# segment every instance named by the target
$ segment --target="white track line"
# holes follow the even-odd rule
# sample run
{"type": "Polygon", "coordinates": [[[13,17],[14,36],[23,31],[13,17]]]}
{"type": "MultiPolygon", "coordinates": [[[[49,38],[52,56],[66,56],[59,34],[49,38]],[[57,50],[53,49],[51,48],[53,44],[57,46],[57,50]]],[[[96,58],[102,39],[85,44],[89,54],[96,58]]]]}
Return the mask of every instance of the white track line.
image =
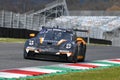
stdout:
{"type": "Polygon", "coordinates": [[[58,70],[46,69],[34,67],[29,67],[27,68],[21,68],[17,69],[20,70],[31,71],[38,72],[51,73],[63,72],[61,71],[63,70],[58,70]]]}
{"type": "Polygon", "coordinates": [[[120,64],[120,62],[118,62],[107,60],[99,60],[96,62],[106,62],[116,64],[120,64]]]}
{"type": "Polygon", "coordinates": [[[78,66],[80,67],[74,66],[64,65],[60,64],[60,65],[57,66],[60,67],[61,67],[73,69],[82,69],[80,70],[88,69],[92,69],[88,67],[82,67],[78,66]]]}
{"type": "Polygon", "coordinates": [[[0,72],[0,77],[9,78],[18,78],[23,77],[27,77],[29,75],[18,74],[5,72],[0,72]]]}
{"type": "Polygon", "coordinates": [[[94,65],[99,67],[104,66],[113,66],[109,64],[105,64],[97,63],[86,63],[84,64],[94,65]]]}

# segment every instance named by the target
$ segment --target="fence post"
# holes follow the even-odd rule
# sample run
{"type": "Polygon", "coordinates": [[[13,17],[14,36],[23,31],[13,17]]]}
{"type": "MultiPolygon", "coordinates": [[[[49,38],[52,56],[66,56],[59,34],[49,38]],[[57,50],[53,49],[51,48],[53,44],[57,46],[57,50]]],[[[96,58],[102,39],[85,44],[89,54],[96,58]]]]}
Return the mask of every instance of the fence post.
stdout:
{"type": "Polygon", "coordinates": [[[17,17],[18,17],[17,22],[17,28],[19,28],[19,26],[20,14],[18,12],[17,17]]]}
{"type": "Polygon", "coordinates": [[[27,17],[25,13],[24,18],[24,29],[27,29],[26,25],[27,23],[27,17]]]}
{"type": "Polygon", "coordinates": [[[30,26],[32,31],[33,28],[33,20],[34,22],[33,17],[34,19],[33,15],[29,18],[31,18],[30,24],[32,24],[30,26]]]}
{"type": "Polygon", "coordinates": [[[44,26],[46,22],[46,17],[47,16],[43,15],[43,22],[44,26]]]}
{"type": "Polygon", "coordinates": [[[88,32],[87,43],[90,44],[90,30],[88,30],[87,34],[88,32]]]}
{"type": "Polygon", "coordinates": [[[4,13],[5,13],[3,9],[2,14],[2,20],[1,27],[4,27],[4,17],[5,17],[4,13]]]}
{"type": "Polygon", "coordinates": [[[10,26],[12,29],[12,24],[13,14],[11,11],[10,20],[10,26]]]}

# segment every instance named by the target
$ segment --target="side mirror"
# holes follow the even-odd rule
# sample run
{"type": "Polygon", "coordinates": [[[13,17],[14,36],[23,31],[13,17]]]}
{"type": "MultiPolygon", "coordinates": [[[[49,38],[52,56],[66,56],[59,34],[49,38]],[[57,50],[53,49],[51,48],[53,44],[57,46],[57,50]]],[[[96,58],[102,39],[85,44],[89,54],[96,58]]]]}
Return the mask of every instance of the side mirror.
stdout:
{"type": "Polygon", "coordinates": [[[32,33],[30,34],[29,35],[30,39],[31,38],[35,37],[35,35],[36,34],[32,33]]]}

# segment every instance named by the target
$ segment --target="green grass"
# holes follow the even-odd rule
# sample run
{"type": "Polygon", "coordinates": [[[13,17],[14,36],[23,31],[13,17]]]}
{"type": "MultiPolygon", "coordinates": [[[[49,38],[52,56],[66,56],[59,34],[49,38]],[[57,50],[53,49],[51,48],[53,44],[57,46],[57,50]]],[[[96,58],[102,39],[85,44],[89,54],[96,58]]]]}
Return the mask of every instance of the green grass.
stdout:
{"type": "Polygon", "coordinates": [[[112,45],[104,44],[99,44],[95,43],[91,43],[86,45],[97,46],[110,46],[112,45]]]}
{"type": "Polygon", "coordinates": [[[15,43],[13,42],[17,43],[15,42],[19,43],[23,43],[27,40],[26,39],[22,39],[14,38],[0,38],[0,42],[10,42],[15,43]]]}
{"type": "Polygon", "coordinates": [[[66,74],[59,75],[46,77],[33,79],[26,79],[29,80],[120,80],[120,67],[116,67],[114,68],[108,68],[100,70],[91,70],[93,71],[89,70],[91,71],[81,72],[74,72],[66,74]]]}

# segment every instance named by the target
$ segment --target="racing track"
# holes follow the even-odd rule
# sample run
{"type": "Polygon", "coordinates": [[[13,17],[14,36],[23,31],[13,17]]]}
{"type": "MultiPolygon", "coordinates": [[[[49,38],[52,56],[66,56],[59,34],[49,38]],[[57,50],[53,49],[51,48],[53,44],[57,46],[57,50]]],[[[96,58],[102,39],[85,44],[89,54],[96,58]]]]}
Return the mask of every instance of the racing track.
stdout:
{"type": "MultiPolygon", "coordinates": [[[[0,43],[0,70],[3,69],[19,68],[24,67],[39,66],[43,66],[55,64],[65,63],[66,62],[61,62],[49,61],[33,60],[27,60],[23,59],[23,48],[24,44],[22,43],[0,43]]],[[[119,58],[120,56],[120,47],[103,46],[102,46],[87,46],[86,59],[85,61],[87,62],[88,61],[97,60],[108,59],[119,58]]]]}

